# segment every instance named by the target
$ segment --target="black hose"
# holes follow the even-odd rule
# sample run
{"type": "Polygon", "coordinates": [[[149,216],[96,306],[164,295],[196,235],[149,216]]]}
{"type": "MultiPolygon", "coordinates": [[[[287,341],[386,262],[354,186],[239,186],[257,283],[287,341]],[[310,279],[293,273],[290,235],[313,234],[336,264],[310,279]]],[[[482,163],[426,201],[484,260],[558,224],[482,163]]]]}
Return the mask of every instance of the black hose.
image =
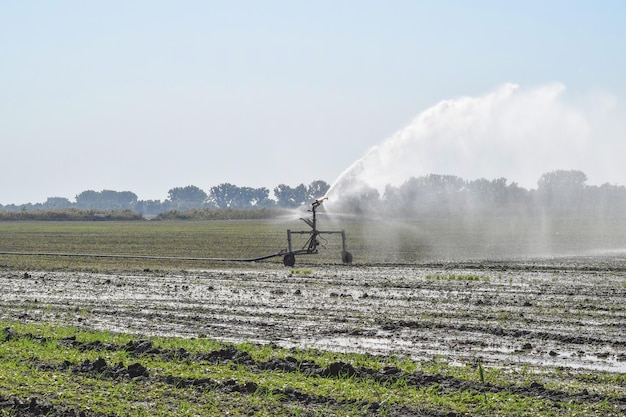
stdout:
{"type": "Polygon", "coordinates": [[[28,252],[0,252],[0,255],[36,256],[78,257],[111,258],[138,259],[167,260],[203,261],[243,262],[254,262],[284,255],[287,252],[281,251],[276,253],[253,258],[218,258],[196,257],[183,257],[161,256],[137,255],[125,255],[103,254],[91,254],[69,253],[28,252]]]}

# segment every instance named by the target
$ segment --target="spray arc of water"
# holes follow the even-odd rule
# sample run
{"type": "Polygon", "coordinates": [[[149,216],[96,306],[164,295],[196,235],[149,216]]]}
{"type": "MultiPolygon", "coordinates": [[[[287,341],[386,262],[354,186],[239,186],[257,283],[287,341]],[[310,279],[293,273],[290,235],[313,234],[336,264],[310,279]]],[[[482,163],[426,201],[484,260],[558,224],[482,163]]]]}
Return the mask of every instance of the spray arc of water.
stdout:
{"type": "Polygon", "coordinates": [[[422,112],[408,125],[369,151],[344,171],[331,186],[326,195],[335,200],[369,187],[382,193],[386,185],[399,185],[411,177],[433,174],[454,175],[465,179],[488,178],[486,179],[505,178],[531,189],[543,173],[558,169],[583,169],[590,167],[589,148],[592,131],[591,123],[582,111],[563,100],[564,85],[552,84],[524,90],[513,84],[507,84],[482,97],[464,97],[443,101],[422,112]]]}

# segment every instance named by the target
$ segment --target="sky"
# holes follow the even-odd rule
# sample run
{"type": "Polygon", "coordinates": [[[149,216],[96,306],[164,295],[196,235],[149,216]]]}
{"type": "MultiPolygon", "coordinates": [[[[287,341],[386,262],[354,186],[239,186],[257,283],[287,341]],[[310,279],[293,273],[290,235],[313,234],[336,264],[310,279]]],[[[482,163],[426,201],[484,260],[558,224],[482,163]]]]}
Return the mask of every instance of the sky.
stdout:
{"type": "Polygon", "coordinates": [[[320,179],[331,183],[369,150],[403,128],[422,112],[447,99],[484,96],[511,82],[528,89],[554,83],[564,86],[563,100],[581,103],[588,97],[608,97],[616,106],[623,106],[626,95],[626,54],[622,53],[626,34],[626,1],[450,1],[389,0],[385,1],[193,1],[39,1],[1,0],[0,11],[0,205],[45,202],[48,197],[73,198],[83,190],[133,191],[142,200],[165,200],[171,188],[195,185],[208,192],[212,186],[227,182],[240,186],[275,188],[279,183],[294,186],[320,179]]]}

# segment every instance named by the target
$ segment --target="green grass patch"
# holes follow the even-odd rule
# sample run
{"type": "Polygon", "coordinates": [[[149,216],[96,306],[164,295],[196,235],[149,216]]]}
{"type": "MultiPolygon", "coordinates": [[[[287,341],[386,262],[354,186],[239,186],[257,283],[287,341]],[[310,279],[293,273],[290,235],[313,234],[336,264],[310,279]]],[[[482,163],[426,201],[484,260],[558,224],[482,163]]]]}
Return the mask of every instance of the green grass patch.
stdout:
{"type": "MultiPolygon", "coordinates": [[[[580,389],[581,380],[592,393],[598,388],[595,384],[613,383],[618,387],[602,401],[587,396],[564,401],[510,391],[507,387],[527,387],[541,377],[532,372],[518,373],[506,368],[492,368],[481,365],[451,366],[442,358],[431,361],[415,361],[404,357],[328,352],[310,349],[287,349],[272,345],[259,345],[247,342],[236,345],[200,338],[193,339],[156,337],[149,340],[155,352],[136,353],[128,348],[138,342],[130,335],[79,330],[75,328],[2,321],[0,337],[0,392],[3,396],[22,400],[43,399],[59,409],[71,409],[79,412],[88,410],[99,415],[147,416],[240,415],[331,415],[352,416],[393,414],[399,410],[417,413],[433,409],[440,413],[465,413],[475,415],[531,416],[617,415],[624,410],[619,400],[624,384],[623,379],[600,376],[596,378],[573,377],[566,372],[549,374],[552,390],[580,389]],[[140,377],[118,376],[86,370],[98,360],[105,362],[110,369],[129,369],[137,364],[145,368],[150,375],[140,377]],[[299,364],[295,369],[269,368],[264,365],[280,359],[299,364]],[[326,375],[324,371],[339,363],[357,372],[326,375]],[[235,349],[235,355],[215,360],[210,359],[215,352],[235,349]],[[391,370],[396,377],[375,377],[391,370]],[[309,373],[311,363],[318,371],[309,373]],[[241,354],[246,360],[236,360],[241,354]]],[[[0,413],[11,416],[9,402],[0,413]]]]}
{"type": "Polygon", "coordinates": [[[434,274],[427,274],[425,279],[432,280],[455,281],[483,281],[487,282],[491,280],[489,277],[484,275],[468,274],[457,274],[451,273],[449,274],[438,273],[434,274]]]}
{"type": "Polygon", "coordinates": [[[312,269],[291,269],[290,273],[293,275],[309,275],[313,273],[312,269]]]}

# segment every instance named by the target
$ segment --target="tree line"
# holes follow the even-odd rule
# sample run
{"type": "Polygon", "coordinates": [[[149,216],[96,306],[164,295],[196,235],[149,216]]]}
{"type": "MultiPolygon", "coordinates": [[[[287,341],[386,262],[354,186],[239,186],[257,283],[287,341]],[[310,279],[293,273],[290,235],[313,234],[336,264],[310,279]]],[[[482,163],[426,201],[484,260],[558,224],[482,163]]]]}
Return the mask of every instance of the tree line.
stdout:
{"type": "MultiPolygon", "coordinates": [[[[465,180],[457,176],[432,174],[408,179],[399,186],[388,185],[382,193],[364,183],[347,182],[340,185],[333,196],[333,209],[347,213],[408,218],[488,216],[529,216],[546,215],[557,216],[626,217],[626,186],[607,184],[592,186],[586,184],[587,176],[580,170],[559,170],[542,174],[535,189],[528,190],[502,178],[491,180],[483,179],[465,180]]],[[[301,184],[295,187],[281,184],[273,189],[273,199],[268,188],[242,187],[227,183],[211,187],[208,193],[194,185],[169,189],[166,200],[139,200],[134,192],[104,190],[99,192],[91,190],[80,192],[73,203],[66,198],[50,197],[44,203],[0,206],[0,210],[7,212],[31,212],[37,210],[57,211],[59,216],[76,216],[75,212],[66,210],[103,210],[132,213],[148,218],[186,218],[190,216],[198,218],[256,216],[266,217],[272,215],[271,210],[295,208],[305,205],[326,194],[330,186],[325,181],[317,180],[308,185],[301,184]],[[219,213],[210,213],[211,210],[223,210],[219,213]]],[[[102,218],[103,213],[93,212],[95,217],[102,218]]]]}
{"type": "Polygon", "coordinates": [[[242,210],[253,209],[290,208],[298,207],[324,195],[329,188],[329,184],[321,180],[316,180],[308,185],[300,184],[294,187],[284,184],[280,184],[273,189],[274,199],[270,198],[270,191],[266,188],[241,187],[229,183],[225,183],[214,186],[207,192],[196,186],[192,185],[169,189],[166,200],[139,200],[136,193],[129,191],[122,191],[104,190],[100,191],[86,190],[76,195],[74,202],[62,197],[50,197],[43,203],[17,205],[13,204],[0,206],[0,210],[7,211],[21,211],[52,210],[56,211],[69,209],[119,211],[130,211],[144,216],[151,217],[171,211],[179,212],[197,209],[237,209],[242,210]]]}
{"type": "Polygon", "coordinates": [[[626,186],[606,184],[598,186],[586,185],[587,177],[581,170],[559,170],[543,174],[537,182],[537,188],[528,190],[502,178],[492,180],[480,179],[470,181],[454,176],[433,174],[420,177],[411,177],[399,186],[388,185],[382,194],[375,189],[359,183],[345,184],[338,190],[338,195],[343,195],[338,206],[338,210],[358,214],[382,214],[395,217],[468,217],[473,215],[482,216],[536,216],[540,215],[594,217],[626,217],[626,186]]]}

